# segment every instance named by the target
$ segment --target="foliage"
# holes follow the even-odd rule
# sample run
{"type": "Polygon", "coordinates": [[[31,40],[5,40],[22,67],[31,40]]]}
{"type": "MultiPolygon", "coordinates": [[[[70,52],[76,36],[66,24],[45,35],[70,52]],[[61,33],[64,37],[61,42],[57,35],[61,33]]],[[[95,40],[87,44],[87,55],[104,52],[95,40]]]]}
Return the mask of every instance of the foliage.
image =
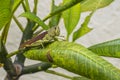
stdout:
{"type": "Polygon", "coordinates": [[[7,24],[8,22],[9,20],[10,22],[11,12],[11,7],[12,5],[11,0],[3,0],[5,1],[1,0],[0,3],[0,31],[3,27],[3,26],[7,24]]]}
{"type": "Polygon", "coordinates": [[[91,12],[86,18],[82,25],[81,26],[78,30],[74,32],[73,37],[73,41],[74,41],[84,35],[92,30],[92,28],[89,28],[88,25],[89,22],[91,17],[93,16],[91,15],[95,12],[91,12]]]}
{"type": "Polygon", "coordinates": [[[81,45],[73,43],[62,41],[64,42],[60,41],[56,41],[58,42],[55,42],[49,45],[44,49],[35,49],[27,51],[24,55],[28,58],[30,59],[43,61],[50,62],[53,64],[58,65],[58,66],[68,70],[74,73],[76,73],[80,75],[85,76],[93,80],[119,80],[120,78],[119,73],[120,75],[120,71],[114,67],[109,63],[103,59],[93,53],[81,45]]]}
{"type": "Polygon", "coordinates": [[[38,0],[34,0],[34,6],[32,10],[31,10],[29,2],[29,0],[0,0],[0,28],[1,32],[0,39],[0,67],[3,67],[7,73],[6,79],[9,80],[18,80],[21,75],[38,72],[39,71],[44,71],[48,73],[58,75],[73,80],[119,80],[120,78],[120,71],[111,64],[105,60],[100,57],[101,55],[104,56],[119,57],[119,39],[99,44],[91,46],[88,49],[83,46],[76,43],[70,42],[69,41],[70,36],[73,35],[72,37],[72,41],[74,41],[78,39],[88,33],[92,30],[88,25],[91,18],[94,13],[97,9],[102,8],[108,6],[111,2],[112,4],[113,0],[63,0],[63,2],[58,5],[56,5],[54,0],[51,0],[52,4],[51,8],[51,12],[43,19],[37,16],[37,9],[39,1],[38,0]],[[23,34],[21,39],[20,46],[17,51],[13,52],[9,54],[7,51],[6,46],[5,47],[9,29],[11,26],[11,22],[12,18],[15,21],[18,27],[21,31],[23,34]],[[62,68],[63,68],[69,71],[77,74],[81,76],[75,77],[71,77],[63,74],[48,70],[48,68],[54,67],[52,66],[55,65],[62,68]],[[61,32],[59,29],[59,23],[61,18],[63,18],[64,22],[65,23],[63,23],[67,33],[65,36],[67,37],[66,41],[62,40],[60,42],[58,38],[61,35],[57,35],[61,32]],[[27,58],[28,58],[41,61],[41,63],[35,64],[28,66],[24,66],[25,60],[27,58]],[[80,20],[81,13],[86,12],[86,11],[90,11],[91,13],[86,17],[84,21],[81,25],[78,25],[79,20],[80,20]],[[20,5],[21,4],[22,6],[24,11],[18,18],[14,14],[20,5]],[[21,24],[18,19],[19,17],[23,17],[26,18],[27,22],[25,28],[21,24]],[[14,55],[16,55],[16,59],[12,63],[11,58],[14,55]],[[79,28],[75,31],[74,31],[77,25],[79,26],[79,28]],[[48,20],[48,23],[46,23],[46,20],[48,20]]]}
{"type": "Polygon", "coordinates": [[[114,40],[113,40],[101,43],[91,46],[87,49],[89,49],[95,53],[101,56],[106,56],[113,57],[120,58],[120,48],[119,50],[120,44],[120,39],[116,39],[114,40]]]}
{"type": "MultiPolygon", "coordinates": [[[[67,37],[68,39],[70,35],[78,23],[80,16],[81,11],[81,7],[80,4],[78,4],[72,7],[73,8],[68,9],[65,11],[64,11],[62,15],[64,20],[65,27],[67,31],[67,37]],[[69,14],[69,15],[68,16],[68,14],[69,14]]],[[[63,0],[63,4],[68,3],[66,2],[70,2],[67,0],[63,0]]],[[[72,1],[73,0],[71,0],[71,1],[72,1]]]]}

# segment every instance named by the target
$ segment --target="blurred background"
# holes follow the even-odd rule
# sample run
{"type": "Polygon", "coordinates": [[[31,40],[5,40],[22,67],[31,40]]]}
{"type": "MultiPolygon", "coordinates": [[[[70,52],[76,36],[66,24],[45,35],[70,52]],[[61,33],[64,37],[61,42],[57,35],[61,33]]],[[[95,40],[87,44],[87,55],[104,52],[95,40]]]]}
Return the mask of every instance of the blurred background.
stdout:
{"type": "MultiPolygon", "coordinates": [[[[120,38],[120,0],[114,0],[114,2],[108,6],[104,8],[102,8],[96,11],[92,17],[90,22],[89,25],[89,26],[93,28],[93,30],[91,32],[77,40],[76,42],[83,45],[87,47],[97,43],[103,42],[114,39],[119,38],[120,38]]],[[[18,28],[14,21],[12,21],[11,27],[9,33],[7,43],[6,45],[9,52],[16,51],[19,46],[19,45],[22,35],[21,31],[18,28]]],[[[21,80],[27,80],[25,79],[34,80],[69,80],[62,77],[57,76],[43,72],[38,72],[38,73],[27,75],[22,76],[20,79],[21,80]]],[[[50,6],[51,0],[40,0],[38,6],[38,14],[37,14],[40,18],[44,18],[50,11],[50,6]]],[[[120,68],[120,63],[119,65],[120,59],[115,58],[103,57],[103,58],[107,60],[117,67],[120,68]]],[[[57,69],[51,69],[62,73],[64,73],[71,76],[75,76],[76,75],[60,68],[55,68],[57,69]]],[[[61,35],[64,36],[66,35],[65,29],[63,24],[63,20],[61,18],[61,21],[59,25],[61,29],[61,35]]],[[[82,13],[80,22],[79,23],[77,26],[78,28],[81,23],[82,23],[84,19],[88,14],[88,12],[84,12],[86,13],[82,13]]],[[[4,80],[2,79],[4,78],[6,73],[5,72],[1,67],[0,69],[0,80],[4,80]]],[[[25,64],[26,65],[28,65],[33,64],[39,62],[37,61],[27,60],[25,64]]],[[[23,11],[21,7],[22,6],[20,6],[15,14],[17,16],[19,16],[23,11]]],[[[26,22],[25,18],[18,17],[20,18],[17,19],[19,19],[23,26],[27,25],[26,24],[26,22]]],[[[33,0],[28,0],[30,1],[31,9],[33,6],[33,0]]],[[[58,4],[63,0],[55,0],[56,2],[56,4],[58,4]]],[[[14,57],[13,58],[14,60],[14,57]]]]}

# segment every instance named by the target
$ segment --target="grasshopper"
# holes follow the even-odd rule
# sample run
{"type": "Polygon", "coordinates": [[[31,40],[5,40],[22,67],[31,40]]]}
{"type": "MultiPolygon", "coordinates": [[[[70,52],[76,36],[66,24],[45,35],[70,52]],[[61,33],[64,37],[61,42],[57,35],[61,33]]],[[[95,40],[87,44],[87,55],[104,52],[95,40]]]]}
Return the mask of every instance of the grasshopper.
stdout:
{"type": "Polygon", "coordinates": [[[57,27],[53,27],[49,29],[49,30],[42,33],[35,37],[34,37],[31,39],[27,41],[20,45],[19,50],[13,52],[7,55],[8,58],[16,54],[20,51],[24,51],[26,47],[31,47],[38,46],[42,45],[44,49],[43,43],[46,43],[56,39],[57,35],[58,37],[60,33],[60,30],[58,26],[57,27]]]}
{"type": "Polygon", "coordinates": [[[48,42],[49,42],[56,39],[56,36],[59,36],[60,32],[60,30],[58,26],[57,27],[53,27],[48,30],[49,31],[44,32],[41,34],[35,37],[34,37],[31,39],[27,41],[21,45],[20,44],[20,48],[22,48],[29,47],[42,45],[43,46],[42,44],[48,42]]]}

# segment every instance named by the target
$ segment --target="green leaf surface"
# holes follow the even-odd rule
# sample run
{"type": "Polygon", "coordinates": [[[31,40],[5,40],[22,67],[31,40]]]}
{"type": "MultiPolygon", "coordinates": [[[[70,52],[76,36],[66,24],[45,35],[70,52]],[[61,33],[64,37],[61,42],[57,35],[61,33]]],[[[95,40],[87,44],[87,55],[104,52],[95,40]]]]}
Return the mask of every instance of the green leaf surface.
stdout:
{"type": "Polygon", "coordinates": [[[14,0],[14,3],[12,8],[12,12],[14,12],[23,0],[14,0]]]}
{"type": "Polygon", "coordinates": [[[86,34],[92,30],[92,28],[89,28],[88,25],[92,16],[94,12],[90,13],[90,15],[88,15],[83,23],[79,29],[73,33],[73,41],[74,41],[86,34]]]}
{"type": "Polygon", "coordinates": [[[115,0],[83,0],[85,1],[81,2],[81,11],[83,12],[88,11],[92,11],[96,9],[106,7],[107,6],[115,0]]]}
{"type": "MultiPolygon", "coordinates": [[[[68,38],[78,23],[80,18],[81,8],[80,4],[78,4],[70,8],[63,12],[62,16],[64,20],[64,24],[67,32],[67,36],[68,38]]],[[[63,4],[67,4],[65,3],[72,1],[70,0],[63,0],[63,4]]]]}
{"type": "MultiPolygon", "coordinates": [[[[52,17],[51,18],[49,22],[49,26],[52,27],[57,26],[59,23],[61,17],[61,13],[58,14],[52,17]]],[[[54,0],[52,0],[52,2],[51,13],[56,9],[61,6],[56,6],[54,0]]]]}
{"type": "Polygon", "coordinates": [[[28,58],[31,59],[35,60],[44,61],[50,62],[63,68],[74,73],[84,76],[93,80],[120,80],[120,70],[115,67],[111,64],[92,52],[83,46],[75,43],[72,43],[64,41],[59,41],[55,42],[47,46],[46,48],[42,49],[35,49],[27,51],[24,55],[28,58]]]}
{"type": "Polygon", "coordinates": [[[23,13],[19,16],[24,17],[25,17],[39,24],[42,28],[46,30],[49,29],[49,26],[48,26],[37,16],[33,13],[29,12],[24,12],[26,13],[23,13]]]}
{"type": "Polygon", "coordinates": [[[11,4],[12,4],[11,0],[0,0],[0,30],[8,23],[11,18],[11,4]]]}
{"type": "Polygon", "coordinates": [[[89,47],[88,49],[101,56],[106,56],[113,57],[120,58],[120,39],[116,39],[114,40],[113,40],[101,43],[94,45],[89,47]]]}

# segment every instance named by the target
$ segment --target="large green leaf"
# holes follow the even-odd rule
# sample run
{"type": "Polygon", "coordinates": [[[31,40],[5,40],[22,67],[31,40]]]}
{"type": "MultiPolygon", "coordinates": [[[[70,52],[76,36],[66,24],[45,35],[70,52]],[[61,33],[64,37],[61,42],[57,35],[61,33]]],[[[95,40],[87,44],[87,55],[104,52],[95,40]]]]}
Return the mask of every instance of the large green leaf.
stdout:
{"type": "Polygon", "coordinates": [[[95,9],[105,7],[107,6],[115,0],[83,0],[85,1],[81,2],[81,10],[82,12],[95,10],[95,9]]]}
{"type": "Polygon", "coordinates": [[[89,49],[95,53],[101,56],[105,56],[114,57],[120,58],[120,39],[117,39],[113,40],[101,43],[91,46],[87,49],[89,49]]]}
{"type": "Polygon", "coordinates": [[[0,0],[0,30],[6,25],[11,18],[11,8],[12,0],[0,0]]]}
{"type": "Polygon", "coordinates": [[[24,17],[25,17],[39,24],[42,28],[46,30],[49,29],[49,26],[48,26],[37,16],[33,13],[29,12],[24,12],[26,13],[23,13],[19,16],[24,17]]]}
{"type": "MultiPolygon", "coordinates": [[[[79,8],[81,8],[80,5],[81,4],[78,4],[70,8],[63,12],[62,16],[63,16],[65,27],[67,32],[67,36],[68,38],[78,23],[80,18],[81,9],[79,8]]],[[[70,0],[63,0],[63,4],[67,4],[65,3],[72,1],[70,0]]]]}
{"type": "Polygon", "coordinates": [[[77,40],[77,39],[86,34],[92,30],[92,28],[89,28],[88,25],[89,22],[92,16],[92,15],[94,12],[91,13],[91,14],[87,16],[85,20],[79,29],[73,33],[73,41],[77,40]]]}
{"type": "Polygon", "coordinates": [[[59,41],[55,42],[47,46],[46,48],[42,49],[35,49],[27,51],[24,55],[28,58],[30,59],[42,61],[47,61],[59,66],[70,71],[75,73],[92,79],[93,80],[120,80],[120,70],[115,67],[111,64],[92,52],[90,51],[86,48],[81,45],[74,43],[67,42],[63,41],[59,41]]]}

